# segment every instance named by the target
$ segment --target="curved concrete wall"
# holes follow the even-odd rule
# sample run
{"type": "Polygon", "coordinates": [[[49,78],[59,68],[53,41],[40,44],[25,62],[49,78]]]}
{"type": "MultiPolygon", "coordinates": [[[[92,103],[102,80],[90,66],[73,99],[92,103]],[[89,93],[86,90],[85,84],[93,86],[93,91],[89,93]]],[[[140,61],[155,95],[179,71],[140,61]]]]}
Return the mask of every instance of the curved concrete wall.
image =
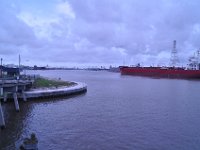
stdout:
{"type": "Polygon", "coordinates": [[[27,99],[32,98],[37,98],[50,97],[69,95],[78,93],[87,91],[87,85],[85,83],[75,82],[78,83],[74,86],[68,87],[61,87],[53,89],[38,89],[30,91],[26,91],[25,90],[24,95],[27,99]]]}

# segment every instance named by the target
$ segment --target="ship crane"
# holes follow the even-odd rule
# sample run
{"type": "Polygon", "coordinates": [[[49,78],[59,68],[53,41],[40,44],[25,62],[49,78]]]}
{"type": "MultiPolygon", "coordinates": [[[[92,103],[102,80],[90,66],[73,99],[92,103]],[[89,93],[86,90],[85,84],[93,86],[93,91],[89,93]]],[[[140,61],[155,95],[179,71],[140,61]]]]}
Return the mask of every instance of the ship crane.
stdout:
{"type": "Polygon", "coordinates": [[[199,64],[200,50],[198,50],[194,55],[194,56],[189,57],[189,65],[188,63],[189,67],[188,69],[193,70],[199,70],[200,68],[199,64]]]}

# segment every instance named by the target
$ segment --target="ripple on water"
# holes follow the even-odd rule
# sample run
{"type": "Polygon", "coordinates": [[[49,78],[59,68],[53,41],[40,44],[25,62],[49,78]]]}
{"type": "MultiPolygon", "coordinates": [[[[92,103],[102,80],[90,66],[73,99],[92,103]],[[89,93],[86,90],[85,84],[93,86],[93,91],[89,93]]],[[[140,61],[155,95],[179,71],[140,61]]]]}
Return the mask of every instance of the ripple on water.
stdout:
{"type": "Polygon", "coordinates": [[[200,132],[199,128],[200,124],[199,116],[200,104],[200,95],[197,89],[200,89],[199,81],[179,80],[159,79],[125,76],[121,76],[117,73],[104,72],[76,71],[65,71],[47,71],[37,72],[44,76],[58,78],[65,80],[84,82],[88,84],[88,89],[87,93],[83,95],[49,101],[38,101],[34,102],[20,103],[21,113],[16,113],[13,109],[13,103],[7,104],[5,112],[7,128],[5,132],[0,131],[0,147],[6,147],[12,149],[13,143],[22,137],[34,131],[37,135],[39,140],[39,149],[100,149],[137,149],[141,150],[150,149],[158,150],[162,149],[171,150],[175,149],[186,150],[191,149],[196,150],[200,150],[200,132]]]}

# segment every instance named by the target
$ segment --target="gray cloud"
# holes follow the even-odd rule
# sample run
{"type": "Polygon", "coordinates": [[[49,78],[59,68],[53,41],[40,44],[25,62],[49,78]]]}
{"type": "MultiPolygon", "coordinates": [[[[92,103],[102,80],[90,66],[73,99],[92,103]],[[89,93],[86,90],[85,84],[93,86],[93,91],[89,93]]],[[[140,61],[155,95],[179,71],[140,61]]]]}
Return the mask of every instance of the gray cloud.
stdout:
{"type": "Polygon", "coordinates": [[[11,5],[10,6],[8,1],[6,2],[1,2],[2,6],[1,4],[0,10],[1,8],[0,19],[1,23],[0,24],[0,53],[1,57],[7,57],[8,62],[13,62],[8,58],[13,58],[13,55],[17,55],[16,58],[21,52],[21,48],[25,46],[33,47],[36,39],[35,38],[33,30],[26,24],[22,21],[17,18],[16,14],[18,13],[18,9],[15,7],[11,5]]]}
{"type": "MultiPolygon", "coordinates": [[[[51,21],[49,16],[35,16],[34,12],[29,12],[33,17],[31,21],[26,18],[21,18],[17,16],[23,11],[23,7],[12,7],[11,3],[7,2],[0,6],[1,10],[0,19],[0,54],[7,56],[20,53],[32,62],[40,64],[54,63],[63,64],[115,64],[120,65],[124,60],[129,64],[138,63],[139,60],[145,64],[160,63],[168,63],[172,46],[172,41],[176,38],[181,61],[185,62],[188,56],[200,47],[199,39],[200,35],[200,18],[198,4],[198,0],[190,0],[192,1],[181,0],[176,2],[172,0],[167,1],[163,0],[158,1],[154,0],[149,1],[145,0],[138,1],[134,0],[119,1],[113,0],[77,0],[79,1],[70,0],[65,2],[59,2],[60,5],[67,5],[65,13],[52,12],[51,16],[56,16],[55,21],[51,21]],[[46,21],[41,19],[49,18],[46,21]]],[[[21,6],[19,1],[16,6],[21,6]]],[[[57,4],[55,0],[55,9],[57,4]]]]}
{"type": "Polygon", "coordinates": [[[147,0],[135,1],[130,0],[124,1],[111,1],[103,0],[99,1],[93,0],[85,0],[83,1],[70,1],[70,5],[71,4],[76,14],[77,17],[76,21],[84,27],[75,27],[74,31],[78,35],[82,37],[87,37],[87,39],[96,45],[102,45],[108,48],[113,47],[123,47],[126,51],[127,55],[133,55],[142,54],[155,55],[161,52],[166,51],[170,53],[172,46],[172,42],[175,38],[178,42],[179,53],[184,53],[200,47],[198,40],[199,35],[199,28],[200,16],[198,15],[199,11],[198,5],[198,1],[190,1],[182,0],[178,2],[170,1],[145,1],[147,0]],[[196,31],[194,30],[196,25],[196,31]]]}

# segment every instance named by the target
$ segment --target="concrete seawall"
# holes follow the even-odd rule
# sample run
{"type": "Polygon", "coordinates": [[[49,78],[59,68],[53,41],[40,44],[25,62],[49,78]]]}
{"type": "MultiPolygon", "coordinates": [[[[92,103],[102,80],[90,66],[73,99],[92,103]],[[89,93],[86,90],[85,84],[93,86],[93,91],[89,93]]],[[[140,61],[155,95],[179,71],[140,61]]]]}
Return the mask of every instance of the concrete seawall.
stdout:
{"type": "Polygon", "coordinates": [[[84,83],[76,82],[76,85],[68,87],[49,88],[41,89],[36,89],[29,91],[25,91],[23,96],[25,96],[25,100],[26,99],[41,98],[50,97],[65,96],[74,94],[84,92],[88,91],[87,90],[87,85],[84,83]]]}
{"type": "MultiPolygon", "coordinates": [[[[16,90],[13,94],[13,97],[15,104],[16,111],[20,112],[20,109],[18,101],[18,95],[19,97],[19,98],[24,100],[25,102],[28,99],[47,98],[65,96],[73,95],[85,92],[87,91],[87,85],[85,83],[75,82],[76,84],[72,86],[67,87],[67,86],[60,87],[56,88],[49,88],[35,89],[27,91],[23,91],[20,95],[19,92],[17,95],[16,90]]],[[[0,128],[3,129],[5,128],[5,122],[3,113],[1,105],[1,98],[0,100],[0,128]]],[[[7,100],[7,95],[3,95],[5,96],[3,98],[5,103],[7,100]]]]}

